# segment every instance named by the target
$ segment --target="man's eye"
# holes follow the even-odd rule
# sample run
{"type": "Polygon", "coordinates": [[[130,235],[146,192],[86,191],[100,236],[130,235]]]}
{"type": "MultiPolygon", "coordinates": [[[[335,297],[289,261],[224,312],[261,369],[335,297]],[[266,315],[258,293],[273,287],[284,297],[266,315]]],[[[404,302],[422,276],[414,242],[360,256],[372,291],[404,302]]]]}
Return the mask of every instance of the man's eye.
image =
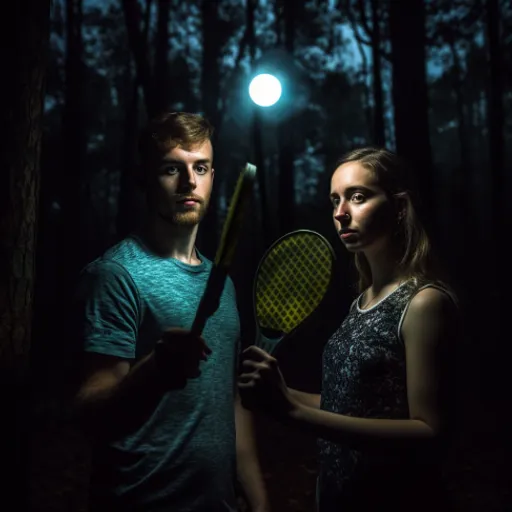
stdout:
{"type": "Polygon", "coordinates": [[[335,209],[340,203],[340,199],[338,198],[332,198],[331,203],[332,201],[332,205],[335,209]]]}
{"type": "Polygon", "coordinates": [[[163,168],[162,171],[164,174],[173,175],[179,173],[179,168],[176,166],[167,166],[163,168]]]}
{"type": "Polygon", "coordinates": [[[198,166],[197,165],[196,170],[199,174],[203,174],[207,173],[208,169],[207,167],[203,166],[198,166]]]}
{"type": "Polygon", "coordinates": [[[354,193],[351,199],[356,202],[360,202],[364,201],[365,198],[363,194],[359,193],[354,193]]]}

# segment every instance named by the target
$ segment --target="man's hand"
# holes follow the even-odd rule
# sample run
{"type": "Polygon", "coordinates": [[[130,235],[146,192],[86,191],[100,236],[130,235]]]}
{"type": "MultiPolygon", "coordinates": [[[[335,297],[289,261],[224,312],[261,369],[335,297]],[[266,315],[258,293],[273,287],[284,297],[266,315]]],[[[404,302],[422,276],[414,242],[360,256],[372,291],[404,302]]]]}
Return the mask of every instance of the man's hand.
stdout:
{"type": "Polygon", "coordinates": [[[189,379],[197,378],[200,374],[200,361],[206,361],[211,351],[202,337],[191,334],[190,331],[178,328],[172,328],[165,331],[155,347],[155,358],[159,371],[162,376],[165,385],[171,388],[184,388],[189,379]]]}

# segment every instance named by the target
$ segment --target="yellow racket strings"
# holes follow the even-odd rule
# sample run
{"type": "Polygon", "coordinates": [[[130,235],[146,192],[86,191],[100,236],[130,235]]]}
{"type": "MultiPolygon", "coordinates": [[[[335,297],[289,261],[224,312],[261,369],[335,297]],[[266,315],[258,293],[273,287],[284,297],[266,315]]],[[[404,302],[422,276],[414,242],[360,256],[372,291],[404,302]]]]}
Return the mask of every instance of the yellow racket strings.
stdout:
{"type": "Polygon", "coordinates": [[[271,249],[259,267],[255,290],[255,309],[259,324],[263,327],[289,333],[313,312],[321,302],[328,288],[333,268],[333,258],[331,250],[321,237],[313,233],[301,233],[285,238],[271,249]]]}

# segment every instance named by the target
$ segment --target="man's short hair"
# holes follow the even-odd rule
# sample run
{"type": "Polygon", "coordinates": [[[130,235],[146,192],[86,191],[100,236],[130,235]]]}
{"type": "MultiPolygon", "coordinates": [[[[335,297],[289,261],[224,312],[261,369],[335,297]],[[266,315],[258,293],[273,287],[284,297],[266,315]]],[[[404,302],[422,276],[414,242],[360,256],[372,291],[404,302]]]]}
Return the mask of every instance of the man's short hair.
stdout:
{"type": "Polygon", "coordinates": [[[152,119],[142,133],[139,140],[139,152],[142,163],[145,163],[168,152],[174,148],[180,146],[186,149],[212,139],[214,128],[206,118],[199,114],[184,112],[173,112],[163,114],[152,119]]]}

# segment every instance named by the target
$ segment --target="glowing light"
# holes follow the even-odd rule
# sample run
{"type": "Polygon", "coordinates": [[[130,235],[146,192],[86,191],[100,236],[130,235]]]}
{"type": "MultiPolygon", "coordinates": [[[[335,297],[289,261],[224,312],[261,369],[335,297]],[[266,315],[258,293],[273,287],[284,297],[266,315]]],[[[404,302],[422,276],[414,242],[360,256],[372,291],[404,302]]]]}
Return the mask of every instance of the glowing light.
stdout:
{"type": "Polygon", "coordinates": [[[268,107],[274,105],[280,99],[282,92],[282,87],[280,81],[274,76],[270,74],[261,74],[253,78],[249,86],[249,94],[253,102],[259,106],[264,107],[268,107]]]}

